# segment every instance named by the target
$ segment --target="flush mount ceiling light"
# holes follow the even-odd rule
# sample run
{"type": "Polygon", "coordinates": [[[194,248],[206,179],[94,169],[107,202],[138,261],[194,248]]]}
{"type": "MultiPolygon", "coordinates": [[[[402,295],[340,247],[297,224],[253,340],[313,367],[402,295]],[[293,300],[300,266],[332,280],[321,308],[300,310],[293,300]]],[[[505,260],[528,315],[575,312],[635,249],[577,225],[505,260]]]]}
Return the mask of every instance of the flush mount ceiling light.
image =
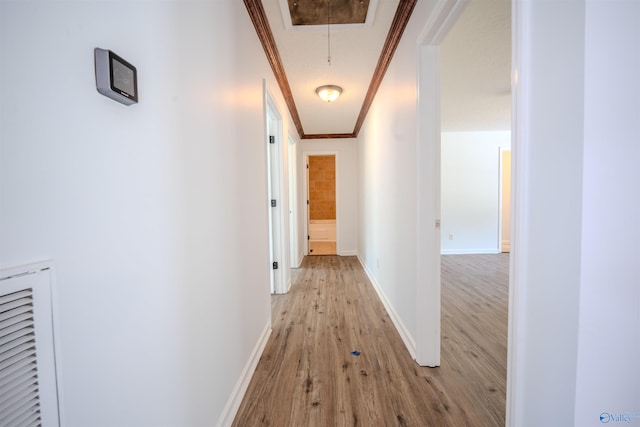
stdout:
{"type": "Polygon", "coordinates": [[[319,87],[315,90],[316,94],[325,102],[331,102],[336,100],[341,94],[343,90],[341,87],[334,85],[324,85],[319,87]]]}

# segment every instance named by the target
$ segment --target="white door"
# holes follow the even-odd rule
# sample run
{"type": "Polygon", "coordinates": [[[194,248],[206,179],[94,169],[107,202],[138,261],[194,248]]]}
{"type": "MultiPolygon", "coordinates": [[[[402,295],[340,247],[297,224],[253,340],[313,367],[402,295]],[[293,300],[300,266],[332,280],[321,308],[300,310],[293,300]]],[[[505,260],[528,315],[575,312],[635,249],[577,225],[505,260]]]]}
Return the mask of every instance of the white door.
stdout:
{"type": "Polygon", "coordinates": [[[270,288],[271,293],[276,293],[281,287],[281,243],[281,233],[280,220],[281,200],[279,192],[279,148],[277,120],[274,112],[268,104],[266,121],[267,123],[267,141],[268,189],[269,219],[270,260],[271,264],[269,267],[271,269],[270,288]]]}

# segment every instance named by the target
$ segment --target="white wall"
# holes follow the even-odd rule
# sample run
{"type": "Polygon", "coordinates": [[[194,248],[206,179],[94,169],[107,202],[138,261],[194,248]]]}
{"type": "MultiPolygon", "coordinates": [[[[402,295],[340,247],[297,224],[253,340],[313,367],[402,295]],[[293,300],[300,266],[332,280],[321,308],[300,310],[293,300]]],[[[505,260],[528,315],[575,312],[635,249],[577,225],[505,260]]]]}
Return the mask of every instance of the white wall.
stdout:
{"type": "Polygon", "coordinates": [[[500,154],[500,147],[510,148],[510,132],[506,131],[497,132],[442,132],[441,154],[441,253],[499,253],[501,249],[499,239],[500,154]]]}
{"type": "MultiPolygon", "coordinates": [[[[333,153],[337,155],[336,173],[337,177],[336,189],[337,227],[337,255],[357,255],[358,217],[358,144],[356,139],[319,139],[317,140],[303,140],[298,143],[297,151],[298,155],[298,175],[299,189],[300,225],[304,228],[307,216],[306,172],[305,157],[311,155],[333,153]]],[[[306,234],[301,231],[300,236],[300,247],[303,251],[306,246],[306,234]]]]}
{"type": "Polygon", "coordinates": [[[435,3],[431,1],[418,2],[396,52],[368,114],[359,137],[359,220],[358,253],[372,280],[382,294],[410,351],[415,351],[416,321],[417,231],[417,130],[418,118],[416,113],[418,70],[418,46],[419,36],[435,3]]]}
{"type": "Polygon", "coordinates": [[[640,3],[632,1],[610,3],[593,1],[587,3],[586,13],[585,94],[585,129],[583,175],[582,261],[581,276],[578,357],[575,414],[575,426],[598,426],[608,419],[608,414],[614,416],[636,414],[622,423],[612,418],[609,424],[640,426],[640,420],[640,255],[640,200],[637,193],[640,180],[640,85],[640,3]]]}
{"type": "MultiPolygon", "coordinates": [[[[515,61],[517,73],[513,171],[515,175],[512,248],[512,278],[510,324],[508,414],[509,426],[601,426],[600,413],[638,412],[640,397],[638,382],[640,289],[639,282],[638,220],[640,213],[637,194],[639,150],[638,81],[640,42],[638,35],[640,12],[636,1],[579,1],[515,2],[515,61]]],[[[640,424],[640,418],[634,418],[632,426],[640,424]]]]}
{"type": "Polygon", "coordinates": [[[272,75],[242,1],[223,1],[127,2],[125,13],[114,9],[115,2],[0,2],[0,264],[0,268],[50,258],[57,264],[57,307],[60,335],[64,426],[100,426],[213,425],[218,421],[252,354],[270,321],[262,77],[272,75]],[[140,104],[126,107],[98,94],[95,89],[92,49],[97,46],[112,49],[138,67],[140,104]]]}

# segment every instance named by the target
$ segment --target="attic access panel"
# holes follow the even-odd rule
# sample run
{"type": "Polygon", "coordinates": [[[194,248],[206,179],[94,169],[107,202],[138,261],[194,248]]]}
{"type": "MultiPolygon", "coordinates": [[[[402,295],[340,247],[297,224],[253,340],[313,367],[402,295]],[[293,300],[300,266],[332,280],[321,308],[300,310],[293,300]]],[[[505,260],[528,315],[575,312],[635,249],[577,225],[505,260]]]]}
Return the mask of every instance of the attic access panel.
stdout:
{"type": "Polygon", "coordinates": [[[364,24],[367,16],[370,0],[288,0],[288,4],[291,21],[293,26],[316,25],[327,25],[327,18],[330,17],[330,24],[364,24]]]}

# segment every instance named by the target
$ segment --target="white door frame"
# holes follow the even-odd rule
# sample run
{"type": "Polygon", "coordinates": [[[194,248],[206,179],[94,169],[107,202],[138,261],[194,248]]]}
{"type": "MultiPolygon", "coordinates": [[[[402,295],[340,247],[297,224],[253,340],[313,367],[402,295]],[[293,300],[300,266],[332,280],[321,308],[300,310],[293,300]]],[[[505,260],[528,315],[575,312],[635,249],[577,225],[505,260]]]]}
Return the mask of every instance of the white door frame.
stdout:
{"type": "Polygon", "coordinates": [[[340,178],[339,175],[339,155],[338,151],[304,151],[303,156],[305,172],[304,176],[305,181],[304,185],[305,191],[305,198],[306,218],[304,226],[304,235],[308,237],[305,240],[305,255],[309,255],[309,239],[308,241],[309,231],[308,226],[310,217],[309,212],[309,189],[308,168],[309,156],[318,156],[333,155],[335,159],[335,187],[336,209],[336,254],[340,255],[339,246],[339,211],[340,213],[339,204],[339,187],[340,178]]]}
{"type": "Polygon", "coordinates": [[[269,220],[269,237],[270,263],[268,267],[270,271],[271,293],[283,294],[288,291],[290,282],[289,265],[288,218],[288,198],[284,189],[283,152],[283,131],[282,116],[264,80],[263,82],[263,92],[265,119],[265,139],[266,149],[268,198],[266,202],[269,220]],[[271,200],[276,200],[276,206],[271,208],[271,200]],[[273,269],[273,262],[278,262],[278,269],[273,269]],[[274,143],[270,143],[270,136],[274,136],[274,143]]]}
{"type": "Polygon", "coordinates": [[[289,213],[290,239],[290,260],[291,268],[298,268],[301,261],[299,246],[299,237],[298,232],[299,228],[298,211],[299,206],[298,199],[298,176],[297,153],[297,145],[295,140],[290,134],[288,137],[288,146],[289,198],[289,213]]]}
{"type": "Polygon", "coordinates": [[[417,175],[417,232],[418,236],[417,255],[416,318],[417,322],[416,337],[416,360],[419,365],[432,367],[440,365],[441,310],[440,255],[440,169],[441,154],[440,44],[466,7],[470,0],[440,1],[435,7],[418,40],[417,52],[418,58],[418,99],[417,110],[418,114],[417,175]]]}

